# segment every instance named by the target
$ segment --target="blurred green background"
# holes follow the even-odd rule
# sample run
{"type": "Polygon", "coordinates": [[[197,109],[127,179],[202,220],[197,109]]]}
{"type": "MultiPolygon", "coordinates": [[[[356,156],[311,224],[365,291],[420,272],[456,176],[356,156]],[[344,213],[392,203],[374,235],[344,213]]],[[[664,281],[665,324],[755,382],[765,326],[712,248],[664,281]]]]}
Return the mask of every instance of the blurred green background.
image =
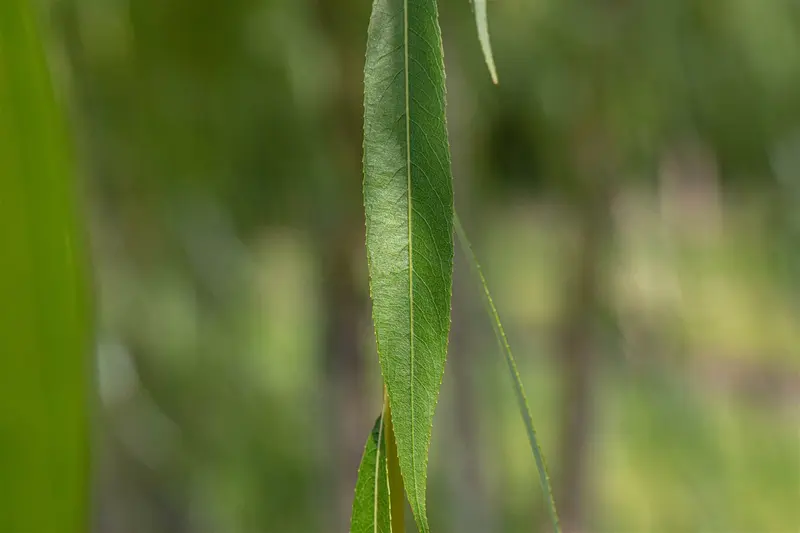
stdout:
{"type": "MultiPolygon", "coordinates": [[[[493,87],[480,54],[469,0],[440,1],[448,87],[448,116],[458,208],[477,249],[521,368],[549,464],[566,533],[621,532],[795,533],[800,530],[800,106],[800,3],[793,0],[495,0],[488,5],[500,85],[493,87]]],[[[68,107],[91,245],[97,310],[96,408],[93,440],[93,529],[98,533],[345,532],[360,454],[381,403],[380,380],[369,314],[361,191],[362,72],[370,1],[362,0],[40,0],[57,91],[68,107]]],[[[430,469],[430,525],[439,532],[546,531],[547,522],[533,462],[502,359],[463,256],[457,254],[451,351],[434,427],[430,469]]]]}

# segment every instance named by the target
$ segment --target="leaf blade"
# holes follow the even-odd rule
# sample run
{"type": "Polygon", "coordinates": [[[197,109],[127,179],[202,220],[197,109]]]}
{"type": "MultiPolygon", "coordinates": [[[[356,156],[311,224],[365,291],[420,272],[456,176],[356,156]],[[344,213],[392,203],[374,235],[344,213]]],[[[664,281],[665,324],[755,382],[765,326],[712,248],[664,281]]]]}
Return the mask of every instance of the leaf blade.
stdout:
{"type": "Polygon", "coordinates": [[[0,205],[0,295],[0,407],[0,531],[60,531],[74,533],[88,530],[89,388],[91,337],[84,250],[75,197],[73,167],[61,110],[54,93],[33,3],[26,0],[5,0],[0,3],[0,205]]]}
{"type": "Polygon", "coordinates": [[[375,0],[369,26],[365,69],[364,188],[368,260],[375,332],[383,376],[390,400],[400,466],[408,499],[421,533],[427,533],[426,496],[427,461],[433,415],[444,370],[450,322],[453,249],[452,215],[453,209],[452,179],[445,121],[444,69],[436,0],[375,0]]]}
{"type": "Polygon", "coordinates": [[[528,402],[513,354],[480,264],[457,214],[454,212],[454,222],[456,233],[464,253],[467,257],[482,286],[485,302],[499,347],[504,356],[512,381],[518,402],[518,406],[525,425],[529,441],[539,473],[540,483],[555,533],[561,533],[561,529],[545,459],[538,440],[528,402]]]}
{"type": "Polygon", "coordinates": [[[498,79],[495,62],[494,61],[488,25],[488,15],[487,0],[474,0],[474,11],[479,41],[485,61],[493,83],[496,85],[498,84],[498,79]]]}
{"type": "Polygon", "coordinates": [[[384,414],[381,414],[376,420],[367,440],[359,468],[352,510],[350,533],[391,533],[390,516],[390,502],[384,430],[384,414]]]}

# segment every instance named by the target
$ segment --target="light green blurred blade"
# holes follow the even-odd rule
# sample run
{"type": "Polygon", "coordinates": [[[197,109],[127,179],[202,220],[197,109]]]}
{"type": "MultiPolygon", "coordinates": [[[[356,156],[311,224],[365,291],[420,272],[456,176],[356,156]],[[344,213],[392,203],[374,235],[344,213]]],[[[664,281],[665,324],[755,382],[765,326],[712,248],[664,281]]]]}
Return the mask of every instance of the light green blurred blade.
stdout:
{"type": "Polygon", "coordinates": [[[486,305],[498,344],[505,357],[517,398],[519,410],[524,422],[540,478],[540,484],[543,492],[555,533],[561,533],[561,530],[545,459],[538,441],[526,395],[510,346],[489,290],[480,265],[458,217],[457,212],[454,216],[454,223],[457,235],[462,248],[481,283],[485,298],[486,305]]]}
{"type": "Polygon", "coordinates": [[[1,0],[0,5],[0,531],[11,533],[67,533],[88,531],[87,508],[88,423],[87,412],[88,355],[90,343],[83,254],[77,223],[71,165],[61,113],[55,100],[33,9],[27,0],[1,0]]]}
{"type": "Polygon", "coordinates": [[[487,0],[473,0],[474,4],[473,6],[480,45],[492,80],[494,84],[498,84],[498,78],[490,40],[488,24],[488,17],[487,0]]]}

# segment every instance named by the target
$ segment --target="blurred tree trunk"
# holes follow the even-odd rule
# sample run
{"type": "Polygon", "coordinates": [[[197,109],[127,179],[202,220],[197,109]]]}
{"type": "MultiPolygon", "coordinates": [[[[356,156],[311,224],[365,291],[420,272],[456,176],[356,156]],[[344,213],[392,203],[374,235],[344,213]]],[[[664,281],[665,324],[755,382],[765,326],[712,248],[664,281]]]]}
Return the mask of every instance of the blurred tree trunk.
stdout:
{"type": "Polygon", "coordinates": [[[353,247],[349,245],[354,239],[343,236],[323,245],[322,268],[322,288],[324,321],[324,375],[325,383],[323,395],[325,418],[327,426],[324,434],[328,440],[326,444],[331,452],[329,465],[333,466],[332,501],[334,505],[331,530],[346,531],[349,523],[349,513],[364,436],[360,430],[369,416],[364,407],[363,382],[364,369],[361,339],[359,333],[361,320],[365,307],[356,284],[351,262],[353,247]]]}
{"type": "Polygon", "coordinates": [[[364,343],[361,335],[363,322],[368,312],[366,291],[361,288],[362,279],[358,261],[365,261],[363,208],[361,188],[362,178],[362,84],[366,18],[354,17],[357,7],[345,8],[338,2],[316,0],[313,7],[322,32],[329,43],[339,74],[325,122],[325,130],[336,133],[325,142],[331,148],[327,160],[333,167],[315,192],[314,233],[321,259],[324,326],[324,409],[327,425],[325,435],[331,440],[326,444],[331,452],[328,463],[333,466],[330,502],[334,505],[325,529],[332,531],[347,531],[349,526],[350,511],[360,458],[368,431],[381,408],[377,401],[368,407],[364,393],[364,343]]]}
{"type": "MultiPolygon", "coordinates": [[[[482,533],[495,530],[490,523],[491,508],[479,451],[481,430],[477,406],[478,396],[475,386],[475,379],[480,361],[474,348],[475,338],[470,329],[482,311],[475,298],[477,286],[461,250],[457,250],[455,256],[452,305],[452,321],[450,339],[449,367],[454,394],[453,431],[447,433],[448,459],[452,467],[451,487],[455,504],[452,509],[451,526],[453,531],[468,533],[482,533]]],[[[472,121],[475,115],[474,93],[470,89],[461,66],[458,48],[447,49],[446,60],[448,99],[448,120],[454,181],[455,202],[466,226],[477,227],[467,221],[475,219],[471,206],[471,189],[474,181],[472,149],[474,145],[472,121]]]]}
{"type": "Polygon", "coordinates": [[[562,431],[560,441],[561,460],[558,468],[557,500],[564,533],[579,533],[585,530],[587,513],[591,505],[589,501],[589,457],[596,394],[598,357],[595,335],[598,314],[602,311],[602,283],[604,256],[611,232],[611,178],[614,166],[609,156],[610,151],[603,141],[605,137],[594,131],[580,132],[575,152],[579,184],[578,191],[573,198],[578,220],[576,252],[571,262],[575,269],[566,288],[564,313],[560,333],[558,350],[562,368],[562,431]]]}

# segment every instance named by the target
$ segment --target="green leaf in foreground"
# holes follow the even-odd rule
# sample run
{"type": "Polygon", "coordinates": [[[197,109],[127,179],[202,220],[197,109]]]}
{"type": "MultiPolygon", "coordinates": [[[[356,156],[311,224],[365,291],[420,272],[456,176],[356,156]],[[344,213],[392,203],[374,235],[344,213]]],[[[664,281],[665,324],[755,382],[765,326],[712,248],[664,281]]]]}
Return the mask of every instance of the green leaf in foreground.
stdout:
{"type": "Polygon", "coordinates": [[[474,4],[474,11],[479,40],[484,57],[492,80],[494,84],[499,83],[490,40],[488,24],[487,0],[473,0],[474,4]]]}
{"type": "Polygon", "coordinates": [[[499,346],[504,355],[511,376],[518,402],[519,409],[525,424],[530,444],[540,476],[540,484],[544,495],[555,533],[561,533],[560,525],[545,460],[538,441],[527,399],[511,349],[480,265],[456,213],[454,217],[455,227],[461,246],[471,265],[478,276],[482,286],[486,305],[499,346]]]}
{"type": "Polygon", "coordinates": [[[27,0],[1,0],[0,5],[0,296],[0,492],[0,532],[83,532],[88,530],[88,389],[90,338],[82,245],[78,228],[72,167],[61,112],[54,97],[44,52],[33,10],[34,3],[27,0]]]}
{"type": "Polygon", "coordinates": [[[444,371],[450,322],[453,250],[453,198],[449,148],[445,120],[445,91],[443,58],[436,0],[375,0],[369,25],[365,71],[364,196],[366,220],[366,239],[375,332],[382,372],[391,405],[400,467],[408,498],[420,532],[429,532],[426,511],[427,462],[433,416],[444,371]]]}
{"type": "Polygon", "coordinates": [[[384,432],[383,414],[376,421],[367,441],[359,468],[351,519],[351,533],[390,533],[390,506],[388,478],[384,432]]]}

